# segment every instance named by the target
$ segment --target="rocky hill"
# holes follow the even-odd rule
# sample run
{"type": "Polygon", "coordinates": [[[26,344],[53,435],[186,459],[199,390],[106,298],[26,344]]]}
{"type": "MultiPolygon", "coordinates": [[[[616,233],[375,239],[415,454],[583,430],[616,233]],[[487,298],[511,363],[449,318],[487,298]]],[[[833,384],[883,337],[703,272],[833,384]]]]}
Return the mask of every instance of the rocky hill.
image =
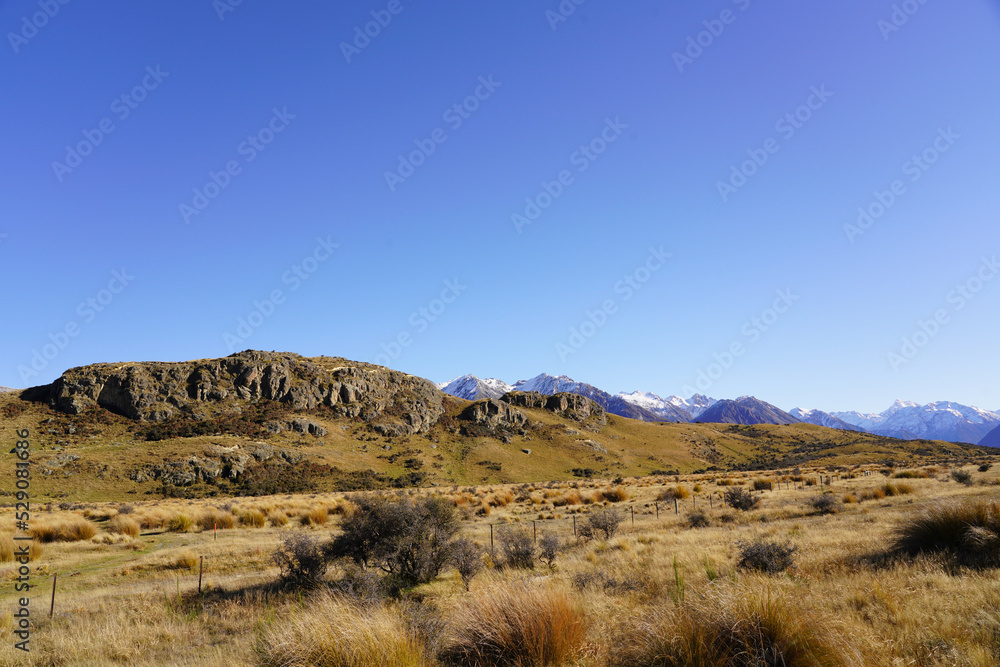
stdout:
{"type": "Polygon", "coordinates": [[[398,435],[427,431],[443,413],[442,395],[430,381],[370,364],[326,357],[307,359],[295,354],[247,350],[224,358],[185,362],[137,362],[117,364],[97,364],[70,369],[51,384],[26,390],[20,396],[26,400],[46,403],[59,411],[75,415],[94,407],[100,407],[133,420],[159,422],[182,418],[199,421],[223,414],[241,414],[247,406],[263,400],[284,404],[294,410],[310,410],[325,406],[336,416],[359,418],[373,425],[382,433],[398,435]]]}

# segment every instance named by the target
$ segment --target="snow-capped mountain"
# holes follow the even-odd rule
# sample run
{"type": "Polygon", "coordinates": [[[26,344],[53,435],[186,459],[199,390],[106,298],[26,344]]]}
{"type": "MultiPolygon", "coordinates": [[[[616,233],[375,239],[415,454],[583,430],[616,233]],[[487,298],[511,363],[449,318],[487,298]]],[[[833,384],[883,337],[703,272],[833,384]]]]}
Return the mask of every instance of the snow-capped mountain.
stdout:
{"type": "Polygon", "coordinates": [[[661,421],[657,415],[640,406],[635,405],[624,400],[619,396],[614,396],[590,384],[575,381],[564,375],[556,377],[544,373],[530,379],[518,381],[513,387],[513,391],[535,391],[548,395],[561,392],[567,392],[579,394],[587,397],[599,404],[609,413],[625,417],[647,421],[661,421]]]}
{"type": "Polygon", "coordinates": [[[800,423],[799,419],[770,404],[751,396],[742,396],[735,400],[720,400],[701,413],[697,421],[708,423],[759,424],[783,424],[800,423]]]}
{"type": "Polygon", "coordinates": [[[789,411],[789,414],[804,422],[841,430],[864,431],[862,427],[855,424],[849,423],[829,413],[817,409],[809,410],[803,410],[799,408],[795,408],[789,411]]]}
{"type": "Polygon", "coordinates": [[[908,401],[897,400],[883,413],[869,414],[852,411],[831,413],[838,418],[876,434],[905,439],[934,439],[977,444],[991,431],[1000,425],[1000,414],[947,401],[936,402],[923,405],[908,401]]]}
{"type": "Polygon", "coordinates": [[[512,389],[511,385],[494,378],[481,379],[468,373],[447,383],[439,383],[438,387],[444,392],[454,396],[468,400],[474,400],[486,398],[499,398],[512,389]]]}
{"type": "Polygon", "coordinates": [[[699,394],[695,394],[691,399],[686,400],[678,396],[671,396],[665,399],[652,392],[635,391],[630,393],[621,392],[615,395],[625,401],[649,411],[665,421],[690,421],[715,401],[699,394]]]}

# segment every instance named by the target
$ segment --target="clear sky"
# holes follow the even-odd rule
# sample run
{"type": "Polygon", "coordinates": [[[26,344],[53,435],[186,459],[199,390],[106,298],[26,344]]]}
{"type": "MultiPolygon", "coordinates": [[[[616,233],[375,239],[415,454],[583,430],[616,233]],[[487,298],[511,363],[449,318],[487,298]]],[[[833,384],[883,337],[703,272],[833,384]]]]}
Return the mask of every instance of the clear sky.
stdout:
{"type": "Polygon", "coordinates": [[[4,92],[0,176],[0,264],[3,268],[0,385],[20,387],[49,382],[67,368],[98,361],[208,359],[251,347],[372,361],[441,382],[466,373],[514,381],[542,373],[565,374],[608,390],[728,397],[751,394],[782,407],[880,411],[897,398],[1000,407],[1000,268],[994,264],[1000,245],[1000,4],[994,0],[842,0],[835,3],[747,0],[692,2],[577,0],[506,3],[404,0],[276,3],[228,0],[161,3],[6,0],[0,3],[0,86],[4,92]]]}

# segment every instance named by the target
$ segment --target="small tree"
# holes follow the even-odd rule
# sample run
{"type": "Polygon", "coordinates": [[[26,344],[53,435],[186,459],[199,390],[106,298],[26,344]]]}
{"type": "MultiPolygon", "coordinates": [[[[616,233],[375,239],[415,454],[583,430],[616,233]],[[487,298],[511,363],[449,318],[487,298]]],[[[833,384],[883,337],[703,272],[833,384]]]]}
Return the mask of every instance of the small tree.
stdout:
{"type": "Polygon", "coordinates": [[[559,539],[555,534],[549,533],[544,533],[539,541],[539,559],[546,563],[551,569],[561,547],[561,543],[559,539]]]}
{"type": "Polygon", "coordinates": [[[476,543],[464,537],[454,541],[452,551],[452,562],[459,573],[467,592],[470,587],[471,580],[480,572],[484,565],[483,558],[485,551],[476,543]]]}
{"type": "Polygon", "coordinates": [[[972,475],[968,471],[961,469],[955,469],[951,471],[950,475],[955,481],[968,486],[972,485],[972,475]]]}
{"type": "Polygon", "coordinates": [[[328,546],[327,555],[332,558],[347,558],[363,568],[374,567],[397,579],[402,586],[427,582],[434,578],[451,559],[452,539],[459,529],[459,521],[453,504],[442,497],[427,497],[416,502],[407,498],[392,499],[384,496],[366,496],[355,500],[358,509],[342,523],[342,532],[328,546]]]}

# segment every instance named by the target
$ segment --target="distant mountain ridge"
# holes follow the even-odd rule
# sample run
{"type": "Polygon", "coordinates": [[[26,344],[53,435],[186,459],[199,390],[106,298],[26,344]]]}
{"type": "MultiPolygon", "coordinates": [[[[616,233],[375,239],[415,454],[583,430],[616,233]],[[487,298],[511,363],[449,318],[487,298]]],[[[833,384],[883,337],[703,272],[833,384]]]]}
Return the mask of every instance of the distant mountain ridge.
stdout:
{"type": "Polygon", "coordinates": [[[751,396],[744,396],[734,400],[722,400],[718,401],[701,413],[696,421],[711,423],[753,424],[783,424],[802,423],[800,419],[770,404],[751,396]]]}
{"type": "Polygon", "coordinates": [[[651,392],[637,391],[612,395],[592,385],[574,380],[564,375],[554,376],[543,373],[533,378],[510,385],[494,378],[483,380],[471,374],[437,386],[445,392],[469,400],[500,397],[509,390],[534,391],[550,395],[557,392],[577,393],[595,400],[611,414],[647,421],[704,422],[719,420],[747,420],[727,423],[809,423],[831,428],[864,432],[902,439],[928,439],[1000,446],[1000,433],[993,432],[1000,426],[1000,411],[991,411],[947,401],[943,401],[921,405],[911,402],[899,400],[882,413],[865,413],[854,411],[832,412],[795,408],[787,412],[767,403],[750,404],[740,399],[726,403],[723,407],[709,411],[724,401],[698,394],[686,399],[676,395],[665,398],[651,392]]]}
{"type": "Polygon", "coordinates": [[[908,401],[896,400],[888,409],[880,413],[862,413],[854,411],[834,412],[833,416],[875,434],[904,439],[937,439],[955,442],[979,443],[992,431],[1000,425],[1000,414],[990,411],[947,401],[936,402],[923,405],[908,401]]]}
{"type": "Polygon", "coordinates": [[[1000,426],[999,426],[987,434],[978,444],[985,446],[996,447],[1000,447],[1000,426]]]}
{"type": "Polygon", "coordinates": [[[0,393],[4,393],[8,392],[19,391],[18,389],[7,387],[0,386],[0,393]]]}

